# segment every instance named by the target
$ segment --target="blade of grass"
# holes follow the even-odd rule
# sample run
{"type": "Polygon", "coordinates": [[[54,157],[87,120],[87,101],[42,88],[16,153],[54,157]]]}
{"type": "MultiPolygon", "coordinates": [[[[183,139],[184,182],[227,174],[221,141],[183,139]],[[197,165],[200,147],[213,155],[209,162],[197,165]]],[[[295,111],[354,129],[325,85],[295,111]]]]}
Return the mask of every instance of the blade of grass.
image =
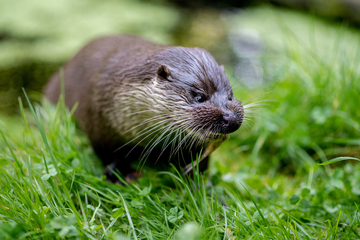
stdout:
{"type": "Polygon", "coordinates": [[[326,165],[342,161],[349,160],[353,160],[360,161],[360,159],[352,157],[339,157],[335,158],[323,163],[318,164],[321,165],[326,165]]]}

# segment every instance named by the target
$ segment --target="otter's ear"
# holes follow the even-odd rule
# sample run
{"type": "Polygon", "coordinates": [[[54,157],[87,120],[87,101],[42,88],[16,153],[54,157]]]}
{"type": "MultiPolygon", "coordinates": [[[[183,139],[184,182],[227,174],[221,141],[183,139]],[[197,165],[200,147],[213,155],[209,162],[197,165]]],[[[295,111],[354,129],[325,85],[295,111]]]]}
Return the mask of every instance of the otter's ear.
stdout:
{"type": "Polygon", "coordinates": [[[224,73],[225,71],[224,66],[222,65],[220,65],[220,70],[221,68],[224,73]]]}
{"type": "Polygon", "coordinates": [[[161,65],[157,70],[157,77],[159,80],[163,80],[172,81],[169,78],[171,75],[170,69],[165,65],[161,65]]]}

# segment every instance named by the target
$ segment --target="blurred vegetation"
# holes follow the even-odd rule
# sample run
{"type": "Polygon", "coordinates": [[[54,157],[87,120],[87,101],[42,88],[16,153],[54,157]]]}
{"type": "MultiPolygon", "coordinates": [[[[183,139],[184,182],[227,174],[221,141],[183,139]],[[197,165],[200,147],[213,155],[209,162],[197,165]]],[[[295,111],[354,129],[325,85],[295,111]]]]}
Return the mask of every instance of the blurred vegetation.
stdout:
{"type": "Polygon", "coordinates": [[[278,6],[290,8],[299,10],[303,10],[328,19],[328,20],[343,21],[348,21],[358,26],[360,25],[360,17],[359,13],[360,9],[360,2],[357,0],[199,0],[195,1],[187,0],[168,0],[168,2],[176,3],[179,6],[190,9],[201,9],[209,7],[218,8],[242,8],[247,7],[258,6],[262,4],[273,4],[278,6]]]}
{"type": "Polygon", "coordinates": [[[294,154],[296,147],[309,154],[307,161],[320,158],[325,159],[319,151],[324,151],[331,156],[340,153],[358,157],[357,151],[342,144],[340,139],[353,139],[358,136],[358,127],[356,118],[360,114],[355,100],[359,91],[358,76],[359,51],[353,51],[359,48],[359,31],[344,24],[330,24],[318,18],[293,11],[266,6],[243,10],[229,9],[220,11],[213,8],[196,9],[192,11],[165,4],[166,1],[151,2],[135,1],[106,1],[102,3],[95,1],[60,1],[52,0],[45,3],[36,0],[20,3],[20,1],[0,1],[0,11],[4,12],[0,19],[0,52],[0,108],[17,112],[17,98],[23,94],[20,88],[24,87],[33,100],[40,100],[42,87],[49,77],[65,61],[78,51],[85,43],[98,36],[118,33],[135,34],[157,42],[191,47],[196,46],[203,47],[212,53],[220,64],[225,65],[232,83],[239,89],[238,98],[254,101],[254,96],[273,101],[264,108],[251,131],[241,135],[242,145],[251,146],[252,156],[258,158],[257,154],[263,146],[269,154],[280,151],[273,162],[287,165],[292,169],[296,169],[298,159],[294,154]],[[245,85],[236,63],[244,59],[255,61],[261,85],[253,89],[245,85]],[[259,46],[244,46],[245,50],[250,47],[258,48],[256,54],[247,58],[238,54],[239,42],[245,40],[235,38],[244,33],[250,33],[246,38],[256,37],[259,46]],[[299,109],[306,113],[299,115],[299,109]]]}
{"type": "Polygon", "coordinates": [[[313,14],[306,14],[269,5],[246,9],[176,8],[165,0],[143,1],[69,1],[18,1],[0,1],[0,108],[16,113],[21,109],[21,115],[0,114],[0,238],[16,239],[21,238],[60,239],[77,236],[82,239],[156,239],[202,239],[360,239],[360,210],[358,205],[360,194],[360,165],[350,161],[324,166],[317,164],[341,156],[360,158],[360,111],[359,106],[360,78],[360,31],[345,23],[327,22],[313,14]],[[17,107],[22,85],[34,100],[40,100],[38,92],[51,74],[89,40],[100,35],[116,33],[135,34],[157,42],[177,45],[202,47],[210,51],[225,68],[234,88],[235,96],[247,104],[246,120],[240,130],[232,134],[231,138],[212,154],[208,178],[196,174],[195,181],[170,172],[155,173],[150,169],[144,169],[144,176],[139,178],[137,184],[122,186],[106,182],[102,167],[83,133],[79,131],[62,102],[55,108],[45,101],[40,105],[35,103],[33,111],[17,107]],[[248,75],[242,75],[241,65],[253,69],[248,75]],[[257,84],[248,84],[244,78],[251,76],[257,79],[257,84]]]}
{"type": "MultiPolygon", "coordinates": [[[[257,168],[272,168],[276,171],[284,171],[301,174],[311,172],[318,168],[316,162],[321,162],[337,156],[360,156],[360,110],[357,106],[359,101],[360,85],[360,71],[359,67],[360,59],[360,31],[350,28],[345,24],[330,24],[314,17],[286,10],[264,7],[249,10],[241,14],[227,15],[231,32],[236,33],[240,30],[250,29],[259,35],[265,50],[258,56],[260,60],[263,79],[263,85],[253,88],[249,88],[240,83],[237,88],[237,96],[250,104],[259,100],[257,113],[249,131],[241,130],[233,135],[237,140],[227,142],[228,146],[220,149],[236,152],[228,166],[244,167],[237,162],[241,157],[258,163],[257,168]]],[[[231,77],[231,72],[238,69],[228,69],[231,77]]],[[[223,153],[219,152],[219,159],[223,153]]]]}
{"type": "MultiPolygon", "coordinates": [[[[110,0],[101,2],[93,0],[88,1],[54,0],[45,1],[36,0],[26,1],[16,0],[12,1],[0,0],[0,109],[14,110],[17,103],[17,97],[22,94],[21,87],[25,87],[28,92],[34,91],[39,92],[46,81],[59,67],[63,63],[71,57],[88,42],[94,38],[99,36],[120,33],[135,34],[160,43],[172,43],[171,33],[178,23],[180,18],[179,11],[169,6],[162,6],[144,2],[128,0],[120,1],[110,0]]],[[[32,95],[33,99],[39,100],[39,96],[32,95]]]]}
{"type": "MultiPolygon", "coordinates": [[[[14,112],[17,105],[17,97],[22,95],[21,87],[25,87],[31,99],[39,101],[41,97],[39,93],[47,79],[67,60],[89,41],[98,36],[120,33],[135,34],[157,42],[177,45],[202,47],[210,51],[221,64],[229,65],[233,64],[233,53],[228,44],[228,37],[229,23],[223,18],[227,13],[238,12],[237,7],[245,7],[258,5],[265,2],[261,0],[235,1],[197,1],[155,0],[150,1],[136,0],[127,0],[121,1],[109,0],[100,2],[93,0],[88,1],[50,0],[45,2],[38,0],[24,1],[16,0],[12,1],[0,0],[0,111],[14,112]]],[[[357,13],[358,3],[348,0],[333,0],[329,2],[300,0],[274,0],[275,3],[302,9],[314,9],[313,13],[322,12],[320,15],[356,19],[351,17],[353,12],[357,13]]],[[[252,14],[253,18],[262,19],[267,18],[268,12],[252,14]]],[[[268,36],[276,41],[276,36],[273,34],[268,36]]]]}
{"type": "Polygon", "coordinates": [[[271,2],[276,3],[282,6],[286,6],[292,8],[309,11],[319,16],[327,18],[333,20],[345,20],[353,23],[358,26],[360,25],[360,1],[356,0],[271,0],[271,2]]]}

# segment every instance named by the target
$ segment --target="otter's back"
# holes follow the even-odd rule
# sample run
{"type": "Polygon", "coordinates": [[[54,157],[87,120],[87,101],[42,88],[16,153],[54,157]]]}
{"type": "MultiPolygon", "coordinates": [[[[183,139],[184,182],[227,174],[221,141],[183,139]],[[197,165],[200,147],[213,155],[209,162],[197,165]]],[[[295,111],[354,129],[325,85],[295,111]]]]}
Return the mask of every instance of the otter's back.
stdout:
{"type": "MultiPolygon", "coordinates": [[[[70,60],[65,66],[52,76],[49,82],[46,86],[44,92],[47,97],[51,102],[56,103],[60,95],[61,89],[61,82],[63,79],[65,86],[65,100],[66,106],[70,108],[77,102],[84,105],[86,101],[90,101],[90,95],[92,92],[92,86],[99,80],[98,76],[106,66],[110,58],[117,54],[119,58],[122,56],[131,56],[130,53],[136,50],[139,51],[139,47],[143,49],[149,49],[154,48],[154,44],[148,41],[132,36],[111,36],[99,38],[91,42],[87,45],[70,60]]],[[[118,69],[122,67],[121,64],[117,64],[118,69]]],[[[126,59],[118,59],[121,61],[126,61],[126,59]]]]}

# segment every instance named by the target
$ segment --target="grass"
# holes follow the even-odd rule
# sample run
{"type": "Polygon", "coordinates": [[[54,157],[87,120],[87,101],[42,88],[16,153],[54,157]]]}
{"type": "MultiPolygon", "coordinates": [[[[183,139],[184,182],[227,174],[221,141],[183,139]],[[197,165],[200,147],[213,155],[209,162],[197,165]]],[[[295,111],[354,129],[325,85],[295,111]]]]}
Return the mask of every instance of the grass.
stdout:
{"type": "MultiPolygon", "coordinates": [[[[110,183],[105,180],[102,167],[92,150],[84,134],[77,129],[70,112],[66,110],[62,101],[55,108],[45,101],[41,106],[34,104],[31,109],[23,109],[20,99],[19,116],[0,116],[0,239],[59,239],[63,238],[88,239],[296,239],[359,239],[360,229],[360,166],[357,162],[360,156],[360,111],[358,107],[360,87],[359,58],[350,58],[343,54],[340,47],[325,62],[313,49],[299,43],[291,33],[286,38],[292,43],[275,63],[278,67],[265,87],[252,89],[240,86],[235,91],[238,98],[254,101],[253,96],[270,101],[260,110],[247,130],[243,129],[236,133],[213,154],[208,176],[196,175],[195,179],[181,176],[174,167],[165,172],[155,172],[150,169],[144,169],[144,175],[135,183],[123,186],[110,183]]],[[[338,42],[349,47],[347,41],[339,37],[338,42]]],[[[359,52],[359,46],[353,43],[352,48],[359,52]]]]}

